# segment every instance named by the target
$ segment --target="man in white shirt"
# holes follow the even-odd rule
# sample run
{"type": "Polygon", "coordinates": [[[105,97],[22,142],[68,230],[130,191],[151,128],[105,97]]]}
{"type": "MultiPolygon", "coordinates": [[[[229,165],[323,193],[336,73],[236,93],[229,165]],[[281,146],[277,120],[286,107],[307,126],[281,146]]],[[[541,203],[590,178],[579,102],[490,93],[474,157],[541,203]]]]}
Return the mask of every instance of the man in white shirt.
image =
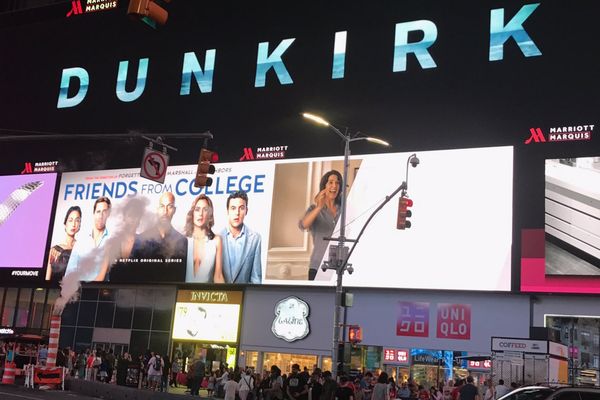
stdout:
{"type": "Polygon", "coordinates": [[[93,213],[94,225],[91,233],[81,238],[78,238],[72,250],[66,270],[65,275],[76,272],[80,273],[79,280],[86,281],[104,281],[108,267],[108,260],[105,255],[104,247],[109,237],[109,233],[106,227],[106,224],[111,211],[111,202],[109,198],[104,196],[98,198],[94,204],[93,213]]]}
{"type": "Polygon", "coordinates": [[[156,390],[160,387],[160,383],[162,375],[162,369],[164,365],[161,357],[157,354],[151,353],[154,355],[150,359],[148,363],[148,380],[149,386],[151,390],[156,390]]]}

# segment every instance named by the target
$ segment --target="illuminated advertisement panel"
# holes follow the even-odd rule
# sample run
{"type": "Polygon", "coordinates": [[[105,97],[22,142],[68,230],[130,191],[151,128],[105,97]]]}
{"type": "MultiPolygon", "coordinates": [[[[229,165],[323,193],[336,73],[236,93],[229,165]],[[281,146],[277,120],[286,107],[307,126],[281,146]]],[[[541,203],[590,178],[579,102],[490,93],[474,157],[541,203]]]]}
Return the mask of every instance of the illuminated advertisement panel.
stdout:
{"type": "Polygon", "coordinates": [[[600,157],[582,157],[576,158],[545,159],[544,229],[525,229],[522,234],[521,287],[522,291],[579,293],[600,293],[600,157]]]}
{"type": "MultiPolygon", "coordinates": [[[[194,188],[195,166],[170,167],[163,185],[140,178],[137,169],[66,173],[61,181],[56,216],[64,216],[73,205],[82,210],[81,227],[71,259],[67,263],[66,276],[88,281],[135,282],[166,282],[335,285],[334,271],[320,269],[329,256],[325,238],[339,235],[339,203],[341,173],[344,163],[338,158],[273,160],[217,164],[213,185],[207,188],[194,188]]],[[[419,152],[420,165],[408,171],[410,178],[406,195],[413,200],[410,229],[397,230],[398,198],[394,198],[371,220],[350,259],[355,272],[346,276],[346,285],[367,287],[389,287],[467,290],[510,290],[512,227],[512,147],[469,149],[419,152]],[[470,279],[485,273],[486,279],[470,279]]],[[[356,238],[373,211],[406,179],[408,152],[352,156],[349,163],[346,226],[346,237],[356,238]]],[[[64,227],[57,217],[52,236],[53,244],[64,234],[64,227]]]]}
{"type": "Polygon", "coordinates": [[[0,274],[7,279],[16,279],[37,278],[42,275],[47,239],[47,230],[50,220],[56,181],[56,174],[38,174],[10,176],[0,176],[0,241],[3,251],[0,251],[0,274]]]}
{"type": "Polygon", "coordinates": [[[172,339],[195,341],[237,343],[242,296],[242,292],[230,291],[224,291],[180,290],[178,294],[176,303],[172,339]]]}

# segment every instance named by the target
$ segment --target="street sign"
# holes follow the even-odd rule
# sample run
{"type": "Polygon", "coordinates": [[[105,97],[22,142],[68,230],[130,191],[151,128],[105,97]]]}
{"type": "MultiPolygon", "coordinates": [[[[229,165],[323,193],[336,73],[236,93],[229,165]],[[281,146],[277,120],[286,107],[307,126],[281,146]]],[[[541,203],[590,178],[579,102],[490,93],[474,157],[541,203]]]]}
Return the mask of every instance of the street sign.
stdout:
{"type": "Polygon", "coordinates": [[[165,152],[158,151],[146,146],[144,153],[142,162],[140,175],[145,178],[149,179],[162,184],[164,182],[168,165],[169,155],[165,152]]]}

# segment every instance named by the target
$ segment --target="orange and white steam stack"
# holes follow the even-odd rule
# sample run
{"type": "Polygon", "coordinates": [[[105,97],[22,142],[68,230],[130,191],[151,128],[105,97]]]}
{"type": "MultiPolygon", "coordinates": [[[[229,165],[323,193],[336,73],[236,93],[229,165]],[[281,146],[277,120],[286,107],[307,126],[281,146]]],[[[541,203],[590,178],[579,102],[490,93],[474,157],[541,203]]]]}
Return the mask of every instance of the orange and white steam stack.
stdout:
{"type": "Polygon", "coordinates": [[[58,350],[58,346],[60,330],[61,322],[61,315],[57,315],[53,314],[51,318],[50,325],[49,340],[48,349],[48,353],[46,367],[55,367],[58,350]]]}

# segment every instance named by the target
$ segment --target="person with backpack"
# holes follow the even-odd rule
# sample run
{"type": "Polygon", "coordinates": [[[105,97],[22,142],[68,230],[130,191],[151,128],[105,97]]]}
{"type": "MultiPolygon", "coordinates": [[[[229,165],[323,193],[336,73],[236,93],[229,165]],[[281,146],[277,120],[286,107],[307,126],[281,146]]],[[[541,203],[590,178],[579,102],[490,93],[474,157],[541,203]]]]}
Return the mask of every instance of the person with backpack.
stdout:
{"type": "Polygon", "coordinates": [[[155,391],[159,388],[162,377],[163,363],[162,359],[159,354],[153,354],[148,363],[148,376],[149,388],[155,391]]]}
{"type": "Polygon", "coordinates": [[[240,380],[238,384],[238,393],[241,400],[254,400],[254,396],[248,394],[253,393],[254,387],[254,378],[252,375],[252,370],[247,367],[245,373],[241,374],[240,380]]]}

